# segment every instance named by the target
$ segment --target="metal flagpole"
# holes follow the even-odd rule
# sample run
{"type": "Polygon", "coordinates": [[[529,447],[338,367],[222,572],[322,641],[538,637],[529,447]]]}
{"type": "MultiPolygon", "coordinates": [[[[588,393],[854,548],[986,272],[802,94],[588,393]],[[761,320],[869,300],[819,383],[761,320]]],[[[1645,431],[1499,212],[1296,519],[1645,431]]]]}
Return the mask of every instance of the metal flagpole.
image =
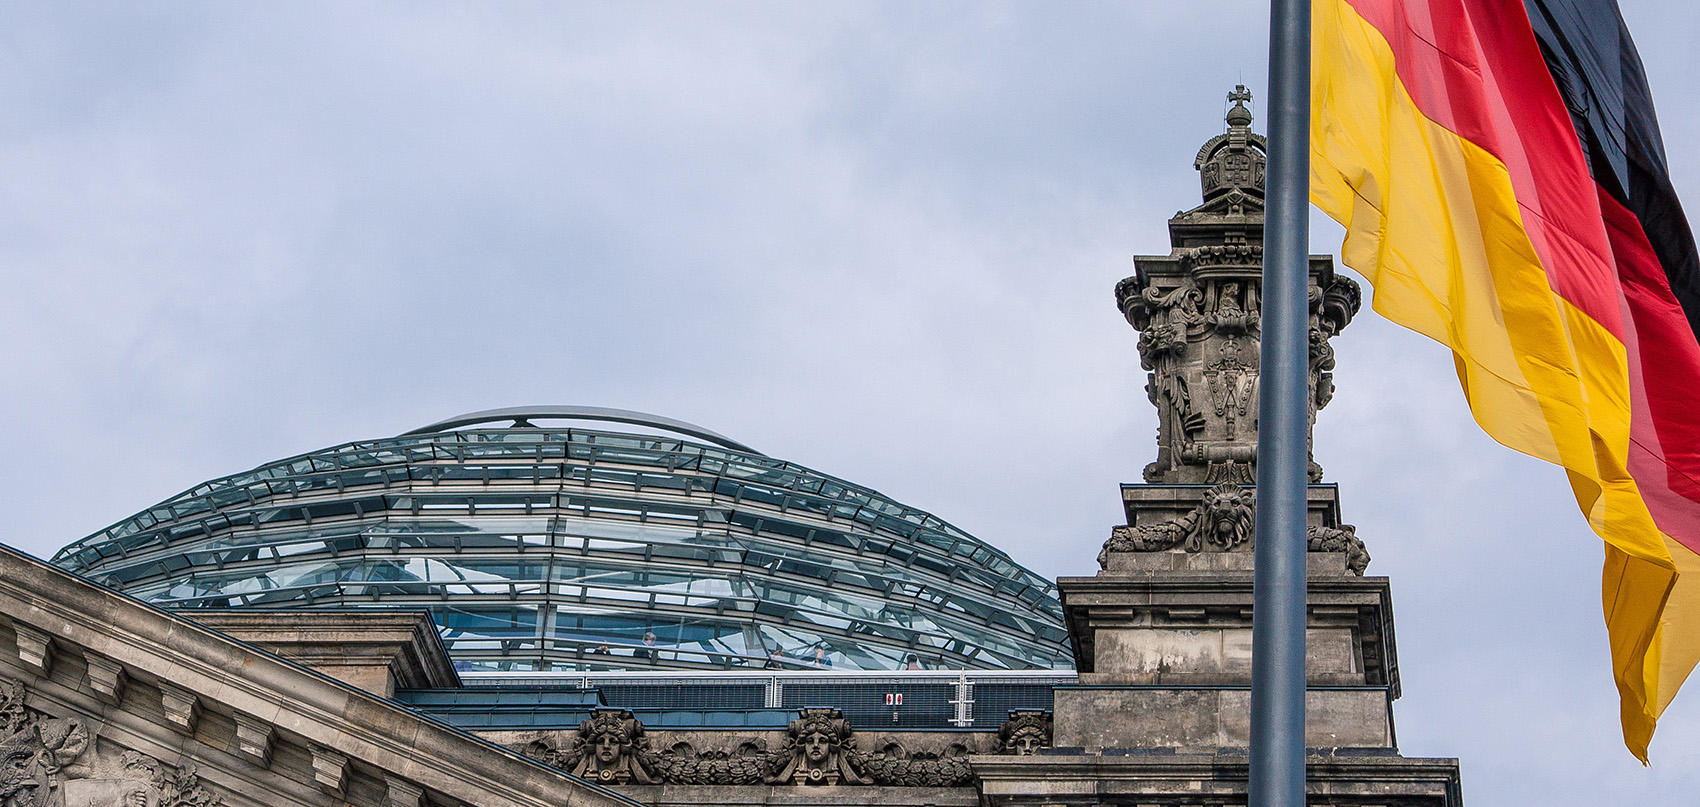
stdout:
{"type": "Polygon", "coordinates": [[[1259,424],[1256,512],[1249,804],[1253,807],[1303,807],[1305,803],[1305,734],[1306,518],[1308,394],[1308,227],[1310,0],[1272,0],[1270,42],[1265,243],[1262,294],[1259,424]]]}

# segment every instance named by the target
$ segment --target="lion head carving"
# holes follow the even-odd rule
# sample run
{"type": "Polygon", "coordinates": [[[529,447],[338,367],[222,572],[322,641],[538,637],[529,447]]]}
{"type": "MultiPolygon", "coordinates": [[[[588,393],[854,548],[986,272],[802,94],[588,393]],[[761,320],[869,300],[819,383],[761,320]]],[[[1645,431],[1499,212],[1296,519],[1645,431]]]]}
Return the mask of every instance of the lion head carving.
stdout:
{"type": "Polygon", "coordinates": [[[1254,497],[1251,492],[1233,483],[1221,483],[1208,491],[1196,512],[1198,520],[1189,536],[1186,549],[1194,552],[1202,550],[1204,542],[1229,550],[1252,542],[1255,507],[1254,497]]]}

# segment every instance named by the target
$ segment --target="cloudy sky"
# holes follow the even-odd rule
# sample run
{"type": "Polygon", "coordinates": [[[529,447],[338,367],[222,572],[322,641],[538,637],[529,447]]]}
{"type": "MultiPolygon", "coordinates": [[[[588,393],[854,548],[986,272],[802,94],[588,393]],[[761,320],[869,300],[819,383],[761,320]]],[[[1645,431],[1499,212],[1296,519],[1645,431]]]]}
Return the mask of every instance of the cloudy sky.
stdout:
{"type": "MultiPolygon", "coordinates": [[[[1239,81],[1264,91],[1266,7],[1253,1],[1049,3],[322,4],[0,4],[0,495],[8,520],[0,539],[39,556],[200,481],[342,441],[391,435],[459,412],[540,402],[625,407],[682,418],[938,513],[1048,576],[1085,574],[1119,512],[1117,489],[1153,457],[1155,416],[1143,397],[1132,329],[1116,313],[1111,291],[1137,254],[1167,252],[1165,218],[1198,200],[1194,150],[1222,128],[1223,94],[1239,81]]],[[[1319,421],[1316,454],[1395,592],[1404,697],[1396,708],[1404,754],[1459,757],[1471,805],[1691,805],[1700,789],[1700,693],[1690,691],[1668,711],[1646,770],[1621,747],[1598,601],[1600,553],[1557,470],[1499,449],[1470,423],[1445,351],[1366,313],[1337,341],[1339,393],[1319,421]]],[[[1623,0],[1650,74],[1679,191],[1700,207],[1700,107],[1689,93],[1700,61],[1700,10],[1681,0],[1623,0]]],[[[1336,250],[1340,231],[1318,221],[1313,252],[1336,250]]]]}

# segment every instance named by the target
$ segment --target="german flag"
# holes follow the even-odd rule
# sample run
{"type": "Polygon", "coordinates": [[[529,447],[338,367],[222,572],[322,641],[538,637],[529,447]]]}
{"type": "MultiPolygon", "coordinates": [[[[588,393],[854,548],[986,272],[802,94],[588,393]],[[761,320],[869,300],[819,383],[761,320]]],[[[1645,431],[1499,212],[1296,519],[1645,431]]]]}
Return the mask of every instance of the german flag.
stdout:
{"type": "Polygon", "coordinates": [[[1700,269],[1692,234],[1673,190],[1644,72],[1614,0],[1315,0],[1312,24],[1312,201],[1347,228],[1342,260],[1372,281],[1377,311],[1450,347],[1472,415],[1488,434],[1506,446],[1564,467],[1582,512],[1605,544],[1603,602],[1626,745],[1644,763],[1657,718],[1700,658],[1700,310],[1700,269]]]}

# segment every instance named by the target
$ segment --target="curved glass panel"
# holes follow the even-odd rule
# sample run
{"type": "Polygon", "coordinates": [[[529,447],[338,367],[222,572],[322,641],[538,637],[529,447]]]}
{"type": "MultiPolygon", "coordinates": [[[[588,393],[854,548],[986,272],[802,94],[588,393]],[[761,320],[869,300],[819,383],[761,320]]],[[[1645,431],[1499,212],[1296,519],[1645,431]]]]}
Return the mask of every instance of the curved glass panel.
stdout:
{"type": "Polygon", "coordinates": [[[947,522],[856,485],[771,457],[670,437],[523,425],[418,434],[333,447],[207,482],[60,550],[54,563],[156,604],[175,608],[408,606],[430,609],[451,654],[463,669],[513,672],[671,668],[842,669],[1065,669],[1073,666],[1054,585],[947,522]]]}

